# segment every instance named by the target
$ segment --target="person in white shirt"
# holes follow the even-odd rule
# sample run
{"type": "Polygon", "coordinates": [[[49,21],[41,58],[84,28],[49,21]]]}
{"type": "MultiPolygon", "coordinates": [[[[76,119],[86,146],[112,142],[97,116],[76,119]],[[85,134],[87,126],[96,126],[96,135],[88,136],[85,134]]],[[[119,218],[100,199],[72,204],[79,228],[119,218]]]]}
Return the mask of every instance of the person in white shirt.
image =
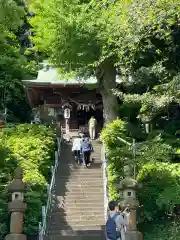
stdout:
{"type": "MultiPolygon", "coordinates": [[[[118,232],[119,232],[121,237],[120,237],[116,240],[125,240],[125,228],[128,226],[129,222],[129,214],[126,209],[122,212],[120,212],[117,204],[116,201],[110,201],[108,205],[109,209],[109,214],[110,218],[113,218],[115,215],[114,222],[115,220],[117,231],[118,232]],[[115,216],[116,214],[118,216],[115,216]],[[117,214],[118,213],[120,214],[117,214]]],[[[107,239],[110,240],[112,239],[107,239]]]]}
{"type": "Polygon", "coordinates": [[[73,140],[73,143],[72,150],[74,153],[75,160],[77,160],[77,161],[80,165],[81,161],[81,144],[82,140],[80,136],[79,136],[73,140]]]}

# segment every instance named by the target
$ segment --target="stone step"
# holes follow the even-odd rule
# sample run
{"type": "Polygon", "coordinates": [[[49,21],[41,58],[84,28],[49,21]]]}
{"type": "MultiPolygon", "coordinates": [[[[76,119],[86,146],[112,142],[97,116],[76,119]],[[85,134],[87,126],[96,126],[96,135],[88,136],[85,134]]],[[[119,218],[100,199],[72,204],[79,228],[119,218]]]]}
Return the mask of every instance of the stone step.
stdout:
{"type": "MultiPolygon", "coordinates": [[[[87,235],[81,236],[61,236],[55,235],[57,236],[51,236],[44,239],[47,240],[60,240],[58,239],[63,240],[92,240],[92,236],[87,235]]],[[[104,240],[106,239],[104,235],[102,233],[102,236],[93,236],[93,240],[104,240]]]]}
{"type": "MultiPolygon", "coordinates": [[[[81,164],[80,166],[73,158],[72,162],[68,163],[68,162],[59,163],[60,165],[58,170],[64,169],[75,170],[73,171],[77,170],[76,171],[80,170],[84,170],[84,167],[83,169],[81,164]]],[[[95,160],[92,164],[92,168],[89,168],[89,170],[99,171],[98,170],[98,168],[93,168],[93,165],[98,165],[99,167],[100,168],[102,164],[102,163],[101,159],[97,160],[97,161],[95,160]]],[[[87,172],[87,169],[86,170],[87,172]]]]}
{"type": "MultiPolygon", "coordinates": [[[[101,204],[101,202],[104,202],[104,199],[102,199],[102,195],[95,194],[91,195],[82,195],[84,194],[78,195],[74,195],[74,196],[69,194],[69,196],[67,195],[57,200],[55,199],[52,201],[56,203],[54,204],[61,204],[62,202],[66,202],[65,200],[64,199],[68,198],[70,201],[75,199],[76,200],[80,202],[82,200],[87,200],[87,205],[90,201],[95,200],[93,201],[97,200],[97,204],[94,204],[94,207],[97,206],[98,203],[101,204]]],[[[67,204],[68,202],[67,200],[67,202],[67,204]]]]}
{"type": "MultiPolygon", "coordinates": [[[[67,178],[62,178],[58,177],[59,178],[58,180],[61,180],[61,186],[64,186],[66,184],[71,184],[73,185],[86,183],[88,185],[93,184],[91,185],[99,184],[99,183],[103,184],[103,178],[95,177],[97,178],[85,178],[84,176],[84,179],[77,177],[74,179],[75,178],[71,178],[65,177],[67,178]]],[[[59,182],[56,182],[55,186],[59,186],[60,185],[59,182]]],[[[57,176],[56,178],[57,180],[57,176]]]]}
{"type": "MultiPolygon", "coordinates": [[[[63,200],[64,196],[65,197],[69,198],[73,196],[75,197],[73,198],[79,200],[86,199],[88,200],[95,199],[94,197],[101,199],[102,195],[101,197],[102,193],[98,192],[92,192],[88,191],[80,192],[74,192],[74,194],[71,193],[73,192],[68,192],[64,193],[64,192],[59,190],[59,191],[57,190],[59,194],[58,195],[62,196],[62,200],[59,201],[59,202],[63,200]]],[[[56,201],[58,200],[54,199],[55,202],[58,202],[56,201]]]]}
{"type": "MultiPolygon", "coordinates": [[[[68,219],[68,221],[65,220],[67,219],[59,219],[58,222],[59,225],[64,225],[62,226],[69,224],[67,225],[74,226],[80,225],[84,226],[93,225],[95,222],[95,220],[93,219],[84,220],[82,219],[68,219]]],[[[104,218],[100,218],[102,219],[96,219],[96,223],[98,225],[103,225],[104,223],[104,218]]],[[[56,227],[56,225],[52,225],[51,228],[56,227]]]]}
{"type": "Polygon", "coordinates": [[[79,188],[83,187],[81,188],[88,188],[88,187],[92,188],[96,188],[96,187],[100,189],[103,188],[104,188],[104,183],[101,181],[93,181],[89,183],[85,181],[87,181],[86,179],[82,180],[84,179],[80,180],[76,182],[75,181],[65,182],[65,183],[61,181],[61,185],[58,185],[60,184],[55,185],[56,189],[58,188],[59,189],[61,188],[65,190],[70,187],[75,188],[75,187],[79,188]]]}
{"type": "Polygon", "coordinates": [[[51,215],[50,219],[49,220],[53,225],[57,223],[58,222],[62,222],[60,221],[65,222],[63,221],[70,223],[68,222],[74,221],[72,222],[76,222],[78,223],[82,221],[86,222],[93,221],[99,221],[103,220],[104,222],[104,215],[105,214],[101,213],[98,215],[99,214],[91,215],[81,215],[77,214],[64,216],[62,215],[51,215]]]}
{"type": "Polygon", "coordinates": [[[60,236],[58,237],[65,236],[92,236],[92,237],[96,236],[100,236],[104,235],[104,231],[100,228],[102,227],[97,227],[97,231],[96,229],[94,230],[76,230],[78,231],[74,230],[57,230],[57,233],[55,234],[59,234],[54,236],[60,236]]]}
{"type": "Polygon", "coordinates": [[[62,188],[66,186],[66,185],[70,186],[70,185],[74,186],[75,185],[81,185],[86,183],[87,187],[88,186],[92,184],[92,186],[96,186],[94,185],[98,184],[96,185],[101,184],[103,187],[103,183],[104,184],[102,179],[96,178],[95,177],[91,179],[89,175],[88,177],[84,178],[86,177],[81,177],[74,179],[67,179],[65,180],[61,178],[62,179],[56,179],[60,182],[56,182],[55,187],[62,187],[62,188]]]}
{"type": "Polygon", "coordinates": [[[96,222],[94,220],[85,220],[87,221],[81,220],[70,220],[66,221],[65,219],[59,219],[58,224],[57,223],[55,224],[51,224],[51,228],[50,229],[52,233],[53,229],[55,231],[59,229],[59,230],[68,229],[78,230],[85,229],[83,228],[89,229],[89,227],[91,227],[95,225],[95,222],[96,224],[96,226],[101,226],[105,224],[105,220],[104,219],[96,220],[96,222]]]}
{"type": "Polygon", "coordinates": [[[76,203],[82,203],[84,204],[89,203],[91,202],[94,206],[98,204],[98,203],[102,204],[100,203],[104,202],[104,196],[100,195],[96,195],[89,197],[84,196],[82,197],[76,198],[72,195],[68,195],[70,196],[61,197],[57,197],[57,200],[54,199],[55,202],[59,202],[59,203],[63,202],[67,204],[69,204],[69,206],[71,206],[76,203]]]}
{"type": "Polygon", "coordinates": [[[53,203],[54,202],[59,206],[64,203],[70,207],[71,207],[76,204],[77,205],[81,206],[86,204],[89,206],[90,205],[97,206],[101,206],[102,203],[104,203],[104,197],[101,195],[97,195],[93,197],[83,196],[82,195],[80,196],[75,198],[74,196],[70,195],[68,198],[67,195],[64,199],[64,197],[59,197],[55,199],[53,199],[53,203]]]}
{"type": "Polygon", "coordinates": [[[76,183],[78,182],[70,182],[72,181],[68,182],[64,182],[66,183],[64,184],[61,183],[62,187],[64,185],[66,187],[80,187],[78,188],[83,187],[88,187],[92,188],[90,187],[96,187],[94,188],[101,187],[99,188],[103,187],[104,184],[102,180],[97,181],[99,182],[95,181],[89,182],[85,180],[83,181],[76,183]]]}
{"type": "MultiPolygon", "coordinates": [[[[61,162],[58,170],[59,171],[63,169],[70,170],[73,172],[74,170],[74,172],[79,171],[86,171],[87,173],[87,169],[83,168],[83,166],[78,164],[74,159],[73,162],[74,160],[74,164],[68,164],[67,161],[65,165],[65,163],[61,164],[61,162]]],[[[94,167],[97,163],[99,165],[99,169],[101,167],[102,163],[100,160],[99,161],[92,163],[91,167],[92,165],[92,167],[88,169],[90,173],[92,171],[94,171],[95,172],[99,170],[98,168],[93,168],[93,165],[94,167]]]]}
{"type": "Polygon", "coordinates": [[[67,185],[63,187],[59,186],[58,190],[59,190],[63,189],[66,193],[72,191],[73,193],[76,189],[76,193],[77,191],[79,194],[80,190],[82,192],[89,190],[89,192],[95,191],[93,192],[99,192],[97,191],[98,189],[100,193],[102,193],[104,188],[104,186],[103,185],[95,186],[91,186],[81,185],[80,187],[80,184],[77,184],[76,188],[74,185],[67,185]]]}
{"type": "Polygon", "coordinates": [[[74,215],[79,216],[93,216],[95,215],[100,216],[104,215],[104,208],[101,207],[101,208],[92,209],[88,208],[86,209],[88,210],[84,211],[81,209],[77,207],[76,209],[74,208],[75,209],[70,208],[72,209],[67,208],[66,211],[62,208],[55,211],[56,210],[51,210],[53,211],[49,213],[49,217],[58,216],[56,217],[63,216],[67,216],[71,215],[73,219],[73,217],[74,215]]]}
{"type": "Polygon", "coordinates": [[[58,189],[59,191],[63,189],[65,193],[72,191],[74,194],[74,192],[78,192],[79,194],[80,190],[82,192],[89,190],[89,192],[95,191],[93,192],[98,192],[98,189],[100,193],[102,193],[104,189],[104,186],[103,185],[95,186],[89,186],[77,184],[77,186],[73,185],[71,185],[59,186],[58,189]]]}
{"type": "MultiPolygon", "coordinates": [[[[102,204],[104,201],[104,196],[98,196],[97,198],[87,199],[82,198],[84,199],[74,199],[74,196],[70,197],[72,198],[66,198],[59,201],[62,201],[67,205],[71,206],[75,204],[87,204],[92,203],[94,206],[98,204],[98,203],[102,204]]],[[[90,211],[92,210],[90,209],[89,209],[90,211]]]]}
{"type": "Polygon", "coordinates": [[[95,193],[103,193],[104,191],[103,186],[82,186],[84,185],[79,186],[78,183],[76,187],[75,186],[71,186],[67,185],[63,187],[59,186],[59,190],[61,189],[65,189],[66,192],[72,192],[72,195],[75,191],[76,193],[83,192],[91,192],[93,191],[95,193]]]}
{"type": "Polygon", "coordinates": [[[58,208],[59,207],[53,207],[55,208],[51,211],[53,212],[57,211],[61,211],[62,212],[61,208],[62,209],[65,211],[67,210],[72,212],[73,214],[75,211],[75,214],[77,210],[78,211],[86,212],[86,210],[87,208],[92,209],[93,213],[95,211],[100,211],[101,209],[101,212],[104,212],[104,203],[102,202],[103,203],[96,205],[90,204],[86,203],[88,204],[74,205],[70,206],[65,204],[58,208]]]}
{"type": "Polygon", "coordinates": [[[100,169],[99,173],[98,171],[96,172],[90,171],[92,172],[77,172],[71,173],[71,175],[67,176],[69,175],[64,175],[65,173],[64,171],[63,174],[59,175],[60,174],[58,171],[56,178],[58,182],[56,182],[56,186],[58,184],[59,186],[59,181],[61,180],[65,182],[65,181],[69,182],[67,181],[73,181],[75,182],[82,179],[86,180],[86,178],[89,183],[90,183],[90,181],[94,179],[95,177],[95,179],[100,181],[100,179],[101,181],[103,177],[103,173],[100,169]]]}
{"type": "Polygon", "coordinates": [[[93,186],[95,183],[99,184],[99,183],[103,184],[103,176],[100,177],[88,175],[86,176],[79,176],[81,175],[78,176],[74,178],[70,177],[71,178],[62,178],[56,177],[56,182],[55,186],[57,187],[62,186],[62,187],[69,183],[75,185],[75,184],[79,184],[87,182],[87,185],[90,185],[92,182],[93,186]]]}
{"type": "MultiPolygon", "coordinates": [[[[85,224],[81,225],[79,223],[78,227],[77,225],[74,226],[70,225],[72,226],[65,224],[67,225],[61,226],[63,225],[57,225],[60,227],[55,230],[54,229],[54,233],[55,231],[59,233],[60,233],[61,230],[65,231],[69,230],[78,231],[84,231],[82,232],[91,231],[97,230],[102,231],[104,228],[105,230],[105,222],[104,224],[100,225],[102,224],[98,225],[100,224],[93,224],[89,225],[91,224],[83,225],[85,224]]],[[[52,232],[52,230],[48,228],[48,231],[52,232]]]]}
{"type": "MultiPolygon", "coordinates": [[[[60,175],[62,176],[57,175],[56,178],[57,180],[56,185],[60,185],[59,184],[60,179],[61,181],[65,181],[70,182],[68,181],[75,182],[79,180],[88,180],[86,181],[90,182],[96,179],[96,181],[98,180],[100,181],[103,177],[103,172],[99,171],[100,172],[88,172],[88,170],[85,174],[85,172],[81,173],[77,172],[71,174],[70,176],[66,175],[60,175]]],[[[57,174],[59,174],[58,172],[57,174]]],[[[62,183],[61,184],[62,186],[62,183]]]]}
{"type": "Polygon", "coordinates": [[[102,175],[103,171],[103,170],[102,166],[99,167],[98,165],[97,169],[94,165],[95,164],[91,164],[91,166],[87,168],[83,164],[82,162],[82,164],[77,166],[79,166],[79,169],[73,169],[73,170],[68,168],[66,169],[67,168],[62,168],[57,171],[57,176],[62,177],[60,176],[65,177],[71,177],[71,176],[75,177],[79,175],[85,176],[86,175],[93,175],[97,176],[97,177],[102,175]]]}
{"type": "Polygon", "coordinates": [[[97,156],[101,157],[101,149],[97,147],[94,147],[94,152],[91,153],[91,156],[95,155],[99,155],[97,156]]]}

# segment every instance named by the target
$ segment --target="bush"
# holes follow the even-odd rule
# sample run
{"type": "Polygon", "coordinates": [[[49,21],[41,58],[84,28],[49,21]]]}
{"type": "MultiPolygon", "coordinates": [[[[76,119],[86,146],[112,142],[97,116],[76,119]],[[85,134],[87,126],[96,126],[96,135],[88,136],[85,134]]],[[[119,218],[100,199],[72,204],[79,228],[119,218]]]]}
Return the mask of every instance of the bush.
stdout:
{"type": "Polygon", "coordinates": [[[118,181],[116,180],[122,179],[123,171],[122,173],[123,166],[125,161],[127,161],[131,159],[132,155],[127,147],[117,139],[120,137],[127,140],[127,142],[130,138],[128,137],[127,124],[121,120],[118,119],[113,122],[109,124],[103,129],[100,137],[103,142],[105,143],[106,147],[106,152],[108,160],[108,178],[109,190],[110,198],[113,199],[117,199],[118,197],[118,192],[114,184],[118,181]]]}
{"type": "MultiPolygon", "coordinates": [[[[128,128],[128,124],[120,120],[116,120],[112,123],[108,124],[101,134],[101,140],[105,143],[107,152],[108,162],[108,181],[109,185],[110,199],[119,200],[120,194],[115,184],[118,180],[122,179],[123,174],[122,170],[124,165],[128,163],[133,164],[134,160],[139,170],[137,177],[138,181],[142,184],[143,188],[139,190],[138,195],[141,204],[144,205],[143,214],[139,219],[139,223],[142,225],[149,224],[149,226],[153,226],[162,219],[165,225],[168,222],[172,224],[169,220],[172,216],[176,215],[174,209],[180,206],[180,165],[173,163],[175,149],[163,139],[163,135],[157,135],[147,141],[142,142],[138,144],[138,149],[136,159],[133,159],[132,153],[132,149],[119,141],[117,138],[118,136],[132,143],[132,135],[128,128]]],[[[147,231],[145,235],[145,239],[170,239],[168,238],[162,238],[166,231],[164,230],[159,238],[147,231]]],[[[173,231],[174,225],[173,228],[169,227],[167,235],[173,231]]],[[[158,230],[159,234],[161,233],[160,227],[158,230]]]]}
{"type": "Polygon", "coordinates": [[[50,167],[53,163],[54,158],[55,142],[53,130],[44,126],[27,124],[23,124],[10,129],[5,129],[0,135],[0,150],[3,154],[0,154],[0,189],[1,193],[0,198],[0,230],[0,239],[4,239],[4,236],[7,232],[9,221],[8,223],[7,203],[8,199],[7,186],[12,178],[14,170],[17,166],[21,166],[23,170],[24,176],[24,181],[27,185],[25,196],[25,200],[28,206],[25,216],[24,232],[28,235],[36,234],[38,231],[38,222],[41,221],[41,208],[45,203],[47,199],[47,188],[48,178],[50,167]]]}
{"type": "Polygon", "coordinates": [[[149,224],[143,224],[142,229],[142,230],[144,233],[144,239],[147,240],[154,240],[152,239],[159,240],[180,240],[180,236],[179,234],[180,230],[180,226],[179,222],[175,221],[167,221],[161,220],[157,222],[149,224]]]}
{"type": "Polygon", "coordinates": [[[155,220],[166,218],[168,214],[173,213],[175,206],[180,204],[180,168],[179,164],[161,163],[148,163],[143,165],[139,172],[137,177],[138,181],[143,184],[143,189],[138,192],[140,202],[144,205],[144,217],[140,220],[147,221],[157,221],[155,220]]]}

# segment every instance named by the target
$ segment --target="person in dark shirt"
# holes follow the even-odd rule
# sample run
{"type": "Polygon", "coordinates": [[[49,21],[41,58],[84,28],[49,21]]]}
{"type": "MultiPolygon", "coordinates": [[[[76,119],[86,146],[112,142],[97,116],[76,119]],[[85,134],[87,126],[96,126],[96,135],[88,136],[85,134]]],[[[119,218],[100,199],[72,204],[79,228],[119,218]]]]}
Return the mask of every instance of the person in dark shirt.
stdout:
{"type": "Polygon", "coordinates": [[[81,144],[81,151],[83,156],[84,164],[87,168],[88,167],[90,166],[90,157],[92,149],[92,145],[90,141],[89,142],[89,138],[83,138],[81,144]]]}

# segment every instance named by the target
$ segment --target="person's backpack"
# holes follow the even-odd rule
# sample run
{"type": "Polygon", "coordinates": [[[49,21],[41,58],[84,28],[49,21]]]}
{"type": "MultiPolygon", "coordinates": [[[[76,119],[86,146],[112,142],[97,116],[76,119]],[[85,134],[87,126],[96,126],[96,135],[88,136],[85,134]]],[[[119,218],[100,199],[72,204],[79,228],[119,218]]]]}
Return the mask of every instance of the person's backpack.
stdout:
{"type": "Polygon", "coordinates": [[[106,230],[107,238],[110,240],[118,240],[116,239],[120,238],[120,232],[117,231],[116,228],[117,230],[115,219],[119,214],[120,213],[117,213],[112,217],[109,216],[108,219],[106,223],[106,230]]]}

